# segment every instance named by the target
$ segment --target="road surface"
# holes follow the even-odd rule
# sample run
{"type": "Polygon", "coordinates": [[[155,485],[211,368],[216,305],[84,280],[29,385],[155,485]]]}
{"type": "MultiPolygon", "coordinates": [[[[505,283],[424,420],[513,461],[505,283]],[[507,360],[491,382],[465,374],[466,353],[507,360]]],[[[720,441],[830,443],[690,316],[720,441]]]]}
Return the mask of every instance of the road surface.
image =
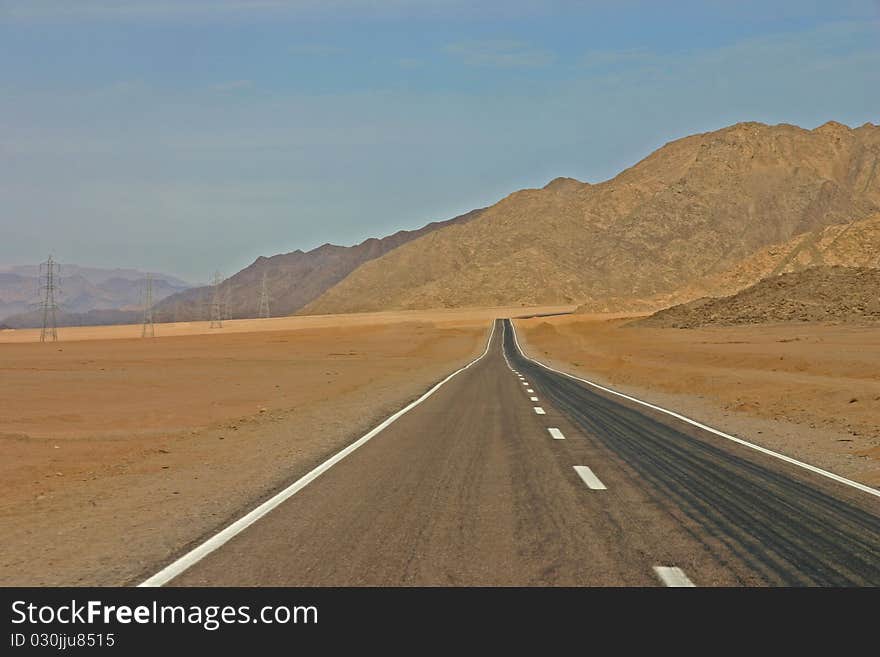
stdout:
{"type": "Polygon", "coordinates": [[[146,582],[151,585],[307,586],[316,585],[615,585],[619,586],[802,585],[880,585],[880,498],[542,367],[521,354],[509,321],[497,321],[484,356],[443,383],[433,393],[285,497],[196,553],[190,553],[146,582]]]}

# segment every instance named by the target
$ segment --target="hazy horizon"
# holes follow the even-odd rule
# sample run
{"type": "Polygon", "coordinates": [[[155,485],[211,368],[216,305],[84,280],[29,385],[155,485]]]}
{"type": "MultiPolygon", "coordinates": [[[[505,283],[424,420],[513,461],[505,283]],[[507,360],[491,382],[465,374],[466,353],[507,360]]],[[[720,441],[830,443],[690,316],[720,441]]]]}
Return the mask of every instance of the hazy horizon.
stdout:
{"type": "Polygon", "coordinates": [[[274,1],[84,2],[28,2],[0,0],[0,125],[3,129],[0,195],[0,265],[36,264],[52,252],[58,260],[85,266],[157,271],[198,284],[217,269],[230,276],[261,255],[311,249],[325,243],[349,245],[486,206],[521,187],[539,187],[558,175],[596,183],[613,176],[670,140],[742,121],[794,124],[811,129],[831,119],[853,126],[880,121],[880,3],[874,0],[835,3],[805,2],[681,2],[661,7],[647,2],[469,2],[429,0],[414,8],[398,0],[274,1]]]}

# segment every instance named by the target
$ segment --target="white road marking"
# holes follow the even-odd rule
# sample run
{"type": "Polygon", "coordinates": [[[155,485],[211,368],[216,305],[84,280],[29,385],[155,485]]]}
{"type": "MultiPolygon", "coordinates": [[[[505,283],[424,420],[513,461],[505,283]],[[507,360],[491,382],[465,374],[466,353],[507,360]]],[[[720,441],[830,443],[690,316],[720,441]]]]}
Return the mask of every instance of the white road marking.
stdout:
{"type": "Polygon", "coordinates": [[[545,415],[545,412],[543,408],[539,406],[535,406],[537,407],[534,407],[534,412],[539,415],[545,415]]]}
{"type": "Polygon", "coordinates": [[[531,396],[530,399],[530,401],[535,402],[539,401],[539,398],[535,396],[531,396]]]}
{"type": "Polygon", "coordinates": [[[580,466],[573,466],[573,468],[588,487],[593,490],[606,490],[606,486],[600,481],[588,466],[578,465],[580,466]]]}
{"type": "Polygon", "coordinates": [[[523,357],[544,368],[569,378],[586,384],[609,393],[663,413],[733,442],[807,470],[874,496],[880,498],[880,490],[851,480],[809,464],[749,442],[716,429],[678,413],[644,401],[582,378],[551,367],[525,354],[519,343],[514,325],[511,321],[515,344],[523,357]]]}
{"type": "Polygon", "coordinates": [[[566,438],[558,428],[552,427],[547,429],[552,437],[557,440],[562,440],[566,438]]]}
{"type": "Polygon", "coordinates": [[[680,568],[676,567],[657,566],[653,568],[661,581],[668,587],[695,587],[695,585],[680,568]]]}
{"type": "Polygon", "coordinates": [[[316,467],[298,480],[216,534],[138,585],[140,587],[157,587],[162,586],[182,573],[274,509],[301,490],[322,474],[366,443],[402,416],[426,400],[445,384],[457,375],[475,364],[486,356],[492,343],[496,322],[493,321],[485,351],[478,357],[449,375],[431,388],[420,397],[389,417],[366,434],[316,467]]]}
{"type": "Polygon", "coordinates": [[[528,383],[524,381],[523,383],[522,381],[522,385],[526,386],[530,385],[528,383]]]}
{"type": "Polygon", "coordinates": [[[530,388],[527,388],[526,392],[529,393],[534,393],[534,390],[530,388]]]}

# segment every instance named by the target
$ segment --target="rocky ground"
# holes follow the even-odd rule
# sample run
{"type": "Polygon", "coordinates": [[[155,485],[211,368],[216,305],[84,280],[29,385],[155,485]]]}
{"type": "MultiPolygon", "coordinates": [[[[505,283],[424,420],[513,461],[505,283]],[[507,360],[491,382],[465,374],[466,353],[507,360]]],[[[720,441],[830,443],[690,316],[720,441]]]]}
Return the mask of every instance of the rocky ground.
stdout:
{"type": "Polygon", "coordinates": [[[860,267],[827,266],[812,268],[767,278],[733,295],[719,298],[703,298],[660,311],[650,317],[634,322],[635,326],[662,328],[683,328],[783,322],[822,322],[865,323],[880,322],[880,269],[860,267]]]}

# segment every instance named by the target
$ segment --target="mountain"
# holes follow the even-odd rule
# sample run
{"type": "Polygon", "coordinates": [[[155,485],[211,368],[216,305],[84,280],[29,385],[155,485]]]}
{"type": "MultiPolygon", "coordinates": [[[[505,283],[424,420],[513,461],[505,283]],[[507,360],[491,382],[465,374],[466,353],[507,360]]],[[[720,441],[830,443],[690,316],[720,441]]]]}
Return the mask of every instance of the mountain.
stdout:
{"type": "Polygon", "coordinates": [[[855,130],[831,121],[811,131],[787,124],[771,126],[751,122],[672,141],[609,181],[593,185],[570,179],[556,179],[542,189],[519,190],[484,211],[476,220],[434,231],[361,266],[301,311],[312,314],[412,308],[580,303],[600,310],[617,310],[689,289],[698,290],[704,281],[728,272],[761,249],[830,227],[865,220],[880,211],[880,127],[869,123],[855,130]]]}
{"type": "Polygon", "coordinates": [[[600,312],[609,307],[627,311],[649,312],[702,297],[731,295],[761,279],[784,273],[800,271],[811,267],[833,265],[880,268],[880,214],[875,214],[867,219],[823,227],[797,235],[789,241],[763,248],[727,270],[692,283],[672,292],[642,299],[606,299],[598,303],[586,304],[578,308],[578,312],[600,312]]]}
{"type": "Polygon", "coordinates": [[[797,321],[845,322],[880,322],[880,268],[829,266],[816,266],[799,271],[766,278],[733,295],[719,298],[703,298],[662,310],[645,319],[630,323],[634,326],[661,328],[691,328],[705,326],[767,323],[797,321]]]}
{"type": "MultiPolygon", "coordinates": [[[[142,308],[142,296],[147,274],[136,270],[124,269],[104,269],[71,265],[61,265],[61,277],[56,299],[62,311],[71,314],[82,314],[94,310],[133,310],[142,308]]],[[[0,267],[0,318],[13,318],[15,326],[32,321],[31,312],[39,305],[40,293],[39,266],[34,265],[0,267]]],[[[175,277],[162,274],[153,274],[153,299],[159,300],[187,288],[188,284],[175,277]]]]}
{"type": "MultiPolygon", "coordinates": [[[[77,326],[91,326],[129,324],[136,324],[141,322],[143,317],[143,310],[93,309],[86,312],[76,313],[59,311],[56,316],[56,325],[60,327],[77,326]]],[[[28,312],[9,316],[4,321],[5,328],[36,328],[42,326],[42,312],[38,310],[32,310],[28,312]]]]}
{"type": "MultiPolygon", "coordinates": [[[[121,279],[133,282],[141,282],[147,277],[147,272],[135,269],[125,268],[106,268],[90,267],[73,264],[62,264],[62,274],[67,277],[80,276],[95,285],[100,285],[111,279],[121,279]]],[[[0,267],[0,272],[18,274],[22,276],[34,278],[39,275],[39,265],[9,265],[0,267]]],[[[167,282],[171,287],[182,288],[191,287],[190,283],[171,275],[152,272],[154,280],[167,282]]]]}
{"type": "MultiPolygon", "coordinates": [[[[467,223],[480,216],[483,210],[478,209],[445,221],[433,222],[417,230],[397,232],[381,239],[371,238],[354,246],[348,247],[326,244],[307,252],[299,251],[267,257],[260,257],[253,263],[221,283],[220,297],[225,307],[225,316],[233,318],[258,317],[260,295],[264,271],[267,279],[271,316],[284,316],[293,314],[344,278],[362,264],[379,257],[406,243],[438,230],[467,223]]],[[[162,320],[181,321],[208,319],[214,290],[210,287],[197,287],[169,297],[156,307],[162,320]]]]}

